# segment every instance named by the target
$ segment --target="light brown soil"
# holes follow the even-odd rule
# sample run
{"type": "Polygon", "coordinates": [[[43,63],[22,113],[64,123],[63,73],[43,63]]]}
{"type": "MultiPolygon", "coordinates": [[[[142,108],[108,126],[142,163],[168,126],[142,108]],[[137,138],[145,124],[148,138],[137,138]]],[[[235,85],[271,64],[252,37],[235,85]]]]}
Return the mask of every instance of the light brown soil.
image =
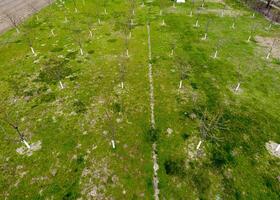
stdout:
{"type": "Polygon", "coordinates": [[[256,36],[255,39],[259,45],[267,49],[265,50],[268,52],[269,52],[271,48],[273,43],[274,43],[271,53],[271,56],[275,58],[280,59],[280,39],[267,37],[256,36]]]}

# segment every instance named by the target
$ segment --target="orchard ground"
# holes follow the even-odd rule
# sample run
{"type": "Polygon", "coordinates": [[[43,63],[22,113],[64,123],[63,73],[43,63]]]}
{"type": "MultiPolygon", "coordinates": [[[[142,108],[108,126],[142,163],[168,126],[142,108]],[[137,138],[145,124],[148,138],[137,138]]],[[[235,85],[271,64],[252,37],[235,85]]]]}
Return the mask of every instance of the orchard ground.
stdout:
{"type": "Polygon", "coordinates": [[[232,0],[208,0],[202,7],[201,2],[178,4],[174,7],[172,1],[129,1],[117,0],[104,2],[95,0],[55,2],[18,26],[19,34],[14,28],[0,36],[0,118],[0,149],[0,199],[154,199],[152,144],[157,143],[158,179],[161,199],[279,199],[280,189],[279,177],[280,165],[279,158],[266,149],[266,143],[280,144],[280,70],[279,45],[280,27],[232,0]],[[149,64],[152,64],[155,128],[151,128],[151,113],[149,64]],[[17,126],[32,149],[27,149],[11,124],[17,126]],[[152,59],[149,60],[147,23],[150,25],[150,34],[152,59]]]}

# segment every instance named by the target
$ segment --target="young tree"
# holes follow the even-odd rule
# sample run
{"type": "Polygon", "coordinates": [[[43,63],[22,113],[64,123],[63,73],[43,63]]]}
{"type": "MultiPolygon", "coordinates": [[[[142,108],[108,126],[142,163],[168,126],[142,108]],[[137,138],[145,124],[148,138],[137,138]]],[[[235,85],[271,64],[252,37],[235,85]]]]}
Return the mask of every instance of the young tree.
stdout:
{"type": "Polygon", "coordinates": [[[236,25],[237,17],[233,17],[233,22],[231,26],[232,29],[235,29],[236,25]]]}
{"type": "Polygon", "coordinates": [[[205,4],[205,0],[202,0],[202,2],[201,7],[204,8],[205,4]]]}
{"type": "Polygon", "coordinates": [[[76,0],[72,0],[72,1],[74,5],[75,13],[79,12],[78,11],[77,7],[77,3],[76,0]]]}
{"type": "Polygon", "coordinates": [[[37,22],[38,20],[39,22],[39,17],[37,13],[39,12],[39,9],[35,7],[32,3],[29,3],[28,6],[30,10],[33,14],[35,14],[37,22]]]}
{"type": "Polygon", "coordinates": [[[237,85],[234,90],[236,92],[238,92],[240,88],[242,79],[242,74],[240,72],[240,65],[237,70],[237,77],[238,81],[237,85]]]}
{"type": "Polygon", "coordinates": [[[28,29],[27,28],[24,32],[24,37],[27,41],[29,47],[34,57],[35,56],[36,58],[37,54],[34,49],[33,39],[34,37],[33,32],[28,29]]]}
{"type": "Polygon", "coordinates": [[[273,41],[273,42],[270,48],[269,49],[268,53],[267,54],[266,59],[269,59],[272,52],[275,44],[276,44],[277,39],[275,38],[273,41]]]}
{"type": "Polygon", "coordinates": [[[206,24],[204,36],[202,39],[203,40],[207,40],[208,36],[209,24],[210,26],[211,19],[208,19],[206,24]]]}
{"type": "Polygon", "coordinates": [[[11,26],[16,29],[17,33],[20,33],[19,27],[18,26],[21,22],[22,21],[20,17],[19,17],[14,14],[10,13],[6,12],[8,13],[4,13],[4,16],[10,25],[11,26]]]}
{"type": "Polygon", "coordinates": [[[178,70],[180,74],[180,78],[179,89],[181,89],[183,84],[183,81],[187,79],[188,78],[189,70],[189,64],[180,57],[178,56],[176,56],[176,63],[178,70]]]}
{"type": "Polygon", "coordinates": [[[117,148],[116,147],[115,139],[116,137],[115,138],[116,134],[115,121],[113,115],[114,114],[111,114],[107,109],[106,112],[107,122],[110,130],[111,140],[111,144],[113,149],[117,148]]]}
{"type": "Polygon", "coordinates": [[[122,90],[124,88],[124,84],[126,72],[126,67],[123,61],[119,64],[119,77],[121,85],[122,90]]]}
{"type": "Polygon", "coordinates": [[[196,28],[200,26],[199,23],[199,21],[200,11],[198,7],[196,14],[196,22],[194,26],[195,28],[196,26],[196,28]]]}
{"type": "Polygon", "coordinates": [[[108,0],[103,0],[103,2],[104,14],[107,15],[108,13],[107,12],[107,8],[108,0]]]}
{"type": "Polygon", "coordinates": [[[250,30],[250,34],[247,40],[247,42],[250,42],[253,35],[256,30],[257,26],[256,24],[252,24],[250,30]]]}
{"type": "Polygon", "coordinates": [[[221,47],[222,45],[222,41],[223,40],[219,39],[216,44],[215,48],[215,52],[213,57],[215,60],[218,56],[218,51],[221,47]]]}
{"type": "Polygon", "coordinates": [[[218,113],[209,113],[206,108],[201,114],[199,127],[202,139],[208,139],[212,141],[219,141],[222,139],[217,136],[217,134],[222,130],[226,130],[228,121],[224,120],[223,117],[223,110],[221,109],[216,112],[218,113]]]}
{"type": "MultiPolygon", "coordinates": [[[[25,135],[24,134],[20,129],[17,121],[12,120],[8,114],[8,113],[2,110],[0,112],[0,122],[7,124],[10,128],[11,128],[17,133],[19,137],[21,142],[29,149],[31,148],[29,144],[26,139],[25,135]]],[[[1,129],[4,130],[4,129],[1,125],[1,129]]]]}
{"type": "Polygon", "coordinates": [[[221,17],[224,17],[224,13],[226,8],[226,4],[224,4],[221,14],[221,17]]]}
{"type": "Polygon", "coordinates": [[[170,45],[171,49],[171,51],[170,56],[174,56],[174,52],[176,47],[176,43],[175,40],[173,40],[170,45]]]}
{"type": "Polygon", "coordinates": [[[190,15],[188,16],[192,17],[193,15],[193,11],[195,4],[195,0],[192,0],[191,7],[190,15]]]}

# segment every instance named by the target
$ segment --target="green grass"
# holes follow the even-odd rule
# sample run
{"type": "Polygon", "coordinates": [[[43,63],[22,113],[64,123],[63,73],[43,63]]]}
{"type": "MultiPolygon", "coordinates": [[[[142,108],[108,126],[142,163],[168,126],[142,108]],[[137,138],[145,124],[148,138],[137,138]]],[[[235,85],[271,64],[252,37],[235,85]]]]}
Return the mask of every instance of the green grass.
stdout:
{"type": "MultiPolygon", "coordinates": [[[[141,1],[137,1],[131,38],[128,44],[130,58],[125,57],[125,42],[124,27],[129,15],[130,5],[128,1],[114,0],[106,4],[107,16],[103,12],[103,2],[85,0],[86,5],[79,1],[77,5],[77,14],[72,1],[66,1],[66,10],[57,2],[38,13],[39,20],[34,16],[20,26],[21,34],[12,29],[0,36],[0,79],[1,109],[6,112],[11,120],[16,122],[30,143],[42,141],[42,148],[29,157],[17,154],[16,149],[23,146],[15,132],[2,120],[0,140],[1,149],[0,158],[0,197],[4,199],[69,199],[88,198],[88,193],[97,188],[97,199],[152,199],[153,191],[152,180],[153,170],[151,141],[158,142],[160,199],[278,199],[280,190],[278,180],[280,165],[279,158],[272,157],[265,148],[265,143],[271,140],[280,143],[279,63],[277,59],[265,60],[267,49],[261,48],[253,39],[250,43],[246,42],[253,24],[258,25],[253,36],[279,37],[280,26],[273,25],[269,32],[264,29],[269,23],[261,15],[251,18],[253,12],[232,0],[226,1],[233,11],[242,15],[236,19],[236,30],[231,29],[233,17],[207,11],[214,9],[223,9],[222,3],[206,3],[204,12],[199,15],[199,28],[193,27],[197,17],[189,17],[191,3],[179,5],[174,9],[171,1],[163,11],[163,16],[159,15],[160,8],[159,1],[146,2],[145,7],[141,7],[141,1]],[[151,34],[155,105],[156,131],[150,128],[150,111],[148,66],[147,21],[151,22],[151,34]],[[210,132],[210,136],[203,136],[200,131],[200,123],[204,115],[206,123],[210,123],[214,117],[219,116],[218,125],[210,132]],[[180,65],[179,60],[185,64],[187,75],[182,89],[178,90],[180,79],[180,65]],[[120,64],[125,65],[124,90],[120,85],[120,64]],[[202,40],[208,19],[211,19],[207,41],[202,40]],[[217,59],[212,59],[217,43],[221,44],[217,59]],[[241,78],[241,92],[237,93],[232,91],[241,78]],[[38,56],[34,57],[29,47],[30,40],[38,56]],[[93,27],[93,38],[89,37],[88,24],[93,27]],[[175,44],[175,56],[170,56],[172,44],[175,44]],[[116,149],[112,149],[110,143],[112,139],[116,140],[116,149]],[[196,145],[202,140],[201,150],[196,152],[196,145]],[[79,40],[85,54],[80,56],[79,40]],[[62,91],[59,85],[59,80],[66,86],[62,91]],[[168,26],[160,26],[163,18],[168,26]],[[170,134],[166,133],[168,128],[174,131],[170,134]],[[52,28],[56,36],[51,35],[52,28]],[[65,23],[65,16],[69,22],[65,23]]],[[[197,1],[195,7],[200,5],[197,1]]]]}

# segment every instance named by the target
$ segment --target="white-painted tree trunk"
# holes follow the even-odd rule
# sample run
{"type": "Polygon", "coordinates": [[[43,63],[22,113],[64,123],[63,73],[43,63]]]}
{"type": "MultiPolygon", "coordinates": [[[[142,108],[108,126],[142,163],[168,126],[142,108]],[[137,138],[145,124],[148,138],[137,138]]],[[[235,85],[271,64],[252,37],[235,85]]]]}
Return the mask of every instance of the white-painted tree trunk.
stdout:
{"type": "Polygon", "coordinates": [[[59,81],[59,82],[61,89],[64,89],[64,85],[63,85],[62,81],[59,81]]]}
{"type": "Polygon", "coordinates": [[[91,39],[93,36],[92,32],[93,31],[89,30],[89,35],[91,39]]]}
{"type": "Polygon", "coordinates": [[[51,33],[53,37],[55,37],[54,30],[55,29],[51,29],[51,33]]]}
{"type": "Polygon", "coordinates": [[[121,87],[123,90],[124,86],[124,83],[122,81],[121,83],[121,87]]]}
{"type": "Polygon", "coordinates": [[[216,50],[214,55],[214,59],[216,59],[218,54],[218,50],[216,50]]]}
{"type": "Polygon", "coordinates": [[[172,49],[171,52],[170,56],[173,56],[174,54],[174,49],[172,49]]]}
{"type": "Polygon", "coordinates": [[[207,35],[208,37],[207,33],[205,33],[203,38],[201,39],[203,40],[207,40],[207,35]]]}
{"type": "Polygon", "coordinates": [[[193,11],[191,9],[190,14],[189,16],[192,17],[193,15],[193,11]]]}
{"type": "Polygon", "coordinates": [[[179,87],[180,90],[182,88],[182,84],[183,82],[184,81],[180,80],[179,87]]]}
{"type": "Polygon", "coordinates": [[[194,26],[195,27],[199,27],[199,20],[196,20],[196,22],[194,26]]]}
{"type": "Polygon", "coordinates": [[[112,148],[115,149],[116,148],[115,145],[115,141],[113,140],[111,140],[112,148]]]}
{"type": "Polygon", "coordinates": [[[247,42],[250,42],[252,36],[250,35],[247,40],[247,42]]]}
{"type": "Polygon", "coordinates": [[[163,18],[161,25],[164,26],[166,25],[165,20],[163,18]]]}
{"type": "Polygon", "coordinates": [[[202,143],[202,141],[200,140],[196,148],[198,150],[200,147],[202,143]]]}
{"type": "Polygon", "coordinates": [[[276,149],[276,151],[277,153],[280,149],[280,145],[279,143],[276,149]]]}
{"type": "Polygon", "coordinates": [[[98,23],[100,26],[101,22],[100,18],[98,18],[98,19],[98,23]]]}
{"type": "Polygon", "coordinates": [[[83,50],[84,49],[80,48],[80,55],[83,56],[84,54],[83,50]]]}
{"type": "Polygon", "coordinates": [[[107,9],[105,7],[104,12],[104,14],[107,15],[107,9]]]}
{"type": "Polygon", "coordinates": [[[33,47],[31,46],[30,48],[33,55],[36,56],[37,56],[37,55],[33,47]]]}
{"type": "Polygon", "coordinates": [[[129,51],[130,50],[126,49],[126,56],[129,57],[129,51]]]}
{"type": "Polygon", "coordinates": [[[240,83],[238,83],[236,89],[235,87],[235,92],[238,92],[240,87],[240,83]]]}
{"type": "Polygon", "coordinates": [[[266,59],[269,59],[271,54],[270,52],[269,52],[266,57],[266,59]]]}
{"type": "Polygon", "coordinates": [[[25,140],[21,141],[25,144],[28,149],[30,149],[31,148],[27,141],[25,140]]]}
{"type": "Polygon", "coordinates": [[[235,29],[235,23],[233,23],[231,27],[233,29],[235,29]]]}
{"type": "Polygon", "coordinates": [[[271,22],[267,28],[267,30],[270,30],[272,26],[271,22]]]}

